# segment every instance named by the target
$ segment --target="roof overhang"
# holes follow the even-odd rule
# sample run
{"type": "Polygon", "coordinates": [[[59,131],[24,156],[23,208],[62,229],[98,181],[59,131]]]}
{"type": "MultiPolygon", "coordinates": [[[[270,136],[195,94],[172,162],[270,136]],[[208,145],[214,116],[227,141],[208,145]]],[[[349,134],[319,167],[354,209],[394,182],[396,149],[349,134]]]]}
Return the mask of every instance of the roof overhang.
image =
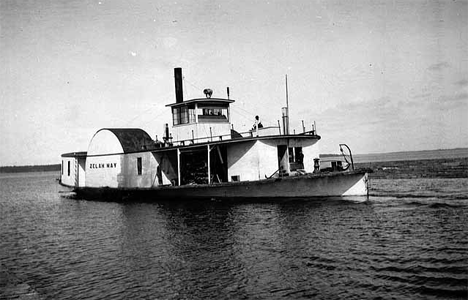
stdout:
{"type": "Polygon", "coordinates": [[[62,154],[61,157],[85,157],[87,156],[87,152],[86,151],[83,151],[79,152],[73,152],[62,154]]]}
{"type": "Polygon", "coordinates": [[[192,99],[179,103],[175,103],[166,105],[166,107],[179,107],[189,105],[187,104],[201,103],[209,105],[216,104],[227,104],[235,102],[235,101],[230,99],[216,98],[194,98],[196,99],[192,99]]]}

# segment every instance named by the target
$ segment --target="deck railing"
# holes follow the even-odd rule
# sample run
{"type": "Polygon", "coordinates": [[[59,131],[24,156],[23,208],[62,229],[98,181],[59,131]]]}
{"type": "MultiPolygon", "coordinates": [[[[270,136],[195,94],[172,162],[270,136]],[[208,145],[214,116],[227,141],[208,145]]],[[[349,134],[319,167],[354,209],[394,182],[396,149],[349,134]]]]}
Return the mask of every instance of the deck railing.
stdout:
{"type": "Polygon", "coordinates": [[[261,128],[257,130],[251,130],[243,132],[236,132],[240,135],[234,137],[232,133],[221,135],[214,135],[196,138],[190,139],[181,140],[172,142],[172,146],[183,146],[209,142],[228,140],[234,139],[249,138],[257,137],[262,136],[268,136],[278,134],[280,136],[279,127],[275,126],[271,126],[267,127],[261,128]]]}
{"type": "MultiPolygon", "coordinates": [[[[232,132],[228,134],[220,135],[212,135],[203,137],[181,140],[176,141],[172,141],[172,136],[168,139],[164,139],[164,142],[158,141],[155,142],[157,148],[164,147],[182,146],[195,145],[195,144],[211,142],[236,139],[249,138],[265,136],[281,135],[281,126],[268,126],[263,128],[254,129],[242,132],[236,132],[239,136],[233,136],[232,132]]],[[[303,132],[296,134],[294,130],[292,135],[316,135],[315,125],[315,121],[311,131],[306,131],[303,125],[303,132]]]]}

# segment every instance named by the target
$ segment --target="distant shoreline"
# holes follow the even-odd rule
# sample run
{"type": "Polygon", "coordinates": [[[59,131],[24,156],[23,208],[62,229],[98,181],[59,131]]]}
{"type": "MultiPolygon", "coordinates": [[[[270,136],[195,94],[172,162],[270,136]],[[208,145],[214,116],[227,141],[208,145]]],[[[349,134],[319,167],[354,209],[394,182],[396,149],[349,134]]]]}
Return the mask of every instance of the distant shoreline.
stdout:
{"type": "Polygon", "coordinates": [[[0,167],[0,173],[16,173],[35,172],[42,172],[55,171],[60,172],[61,168],[61,164],[54,164],[52,165],[39,165],[17,166],[4,166],[0,167]]]}
{"type": "Polygon", "coordinates": [[[455,148],[453,149],[422,150],[420,151],[401,151],[397,152],[381,153],[359,154],[353,155],[355,162],[374,162],[397,161],[409,161],[424,160],[443,159],[466,158],[468,157],[468,148],[455,148]]]}

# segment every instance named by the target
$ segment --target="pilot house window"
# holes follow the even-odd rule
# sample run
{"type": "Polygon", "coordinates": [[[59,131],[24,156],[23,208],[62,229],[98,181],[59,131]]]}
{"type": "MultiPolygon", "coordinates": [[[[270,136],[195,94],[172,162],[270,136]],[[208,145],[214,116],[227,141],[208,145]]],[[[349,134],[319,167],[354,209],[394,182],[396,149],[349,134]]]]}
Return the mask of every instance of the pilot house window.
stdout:
{"type": "Polygon", "coordinates": [[[182,124],[195,123],[195,108],[191,106],[185,106],[177,108],[173,108],[172,113],[173,111],[173,125],[178,125],[182,124]]]}
{"type": "Polygon", "coordinates": [[[204,122],[228,122],[228,107],[214,106],[201,106],[198,111],[198,118],[199,122],[203,123],[204,122]]]}
{"type": "Polygon", "coordinates": [[[142,159],[143,158],[139,157],[137,159],[137,173],[138,175],[142,175],[142,159]]]}

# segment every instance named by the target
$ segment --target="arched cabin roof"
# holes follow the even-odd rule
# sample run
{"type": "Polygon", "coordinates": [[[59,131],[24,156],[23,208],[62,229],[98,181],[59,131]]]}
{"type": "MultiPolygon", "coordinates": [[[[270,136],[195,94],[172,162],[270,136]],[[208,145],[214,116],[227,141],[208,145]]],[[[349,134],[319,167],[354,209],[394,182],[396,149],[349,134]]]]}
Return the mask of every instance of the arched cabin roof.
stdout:
{"type": "Polygon", "coordinates": [[[111,153],[118,150],[115,143],[119,143],[122,149],[123,153],[131,153],[154,148],[154,142],[148,134],[144,130],[137,128],[104,128],[97,131],[93,137],[89,146],[88,155],[111,153]],[[109,133],[115,137],[118,141],[113,142],[107,138],[102,138],[106,136],[110,137],[109,133]],[[99,143],[110,143],[110,145],[99,145],[99,143]],[[116,146],[112,146],[113,143],[116,146]],[[104,133],[108,132],[108,134],[104,133]]]}
{"type": "Polygon", "coordinates": [[[100,130],[108,130],[112,132],[117,137],[119,141],[122,146],[124,153],[133,152],[144,150],[153,147],[154,143],[148,133],[141,129],[137,128],[106,128],[100,130]]]}

